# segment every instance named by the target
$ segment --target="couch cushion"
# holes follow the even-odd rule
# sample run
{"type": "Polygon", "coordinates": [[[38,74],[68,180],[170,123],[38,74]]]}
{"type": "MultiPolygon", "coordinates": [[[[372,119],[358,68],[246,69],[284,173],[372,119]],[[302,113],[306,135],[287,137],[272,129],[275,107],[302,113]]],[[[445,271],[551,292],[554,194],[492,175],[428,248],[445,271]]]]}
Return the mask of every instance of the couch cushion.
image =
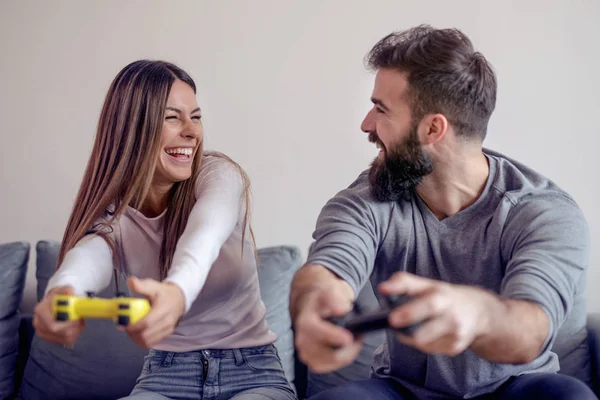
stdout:
{"type": "Polygon", "coordinates": [[[262,299],[266,308],[266,318],[270,329],[276,334],[278,338],[275,344],[282,362],[286,376],[291,383],[295,379],[294,368],[294,340],[289,311],[289,301],[290,287],[293,276],[302,264],[301,254],[298,248],[290,246],[279,246],[275,247],[263,248],[258,250],[259,262],[258,275],[262,299]]]}
{"type": "MultiPolygon", "coordinates": [[[[24,400],[43,398],[48,399],[114,399],[128,395],[133,387],[141,371],[146,350],[135,345],[125,333],[118,331],[112,321],[102,320],[88,320],[80,338],[73,349],[64,348],[63,346],[49,343],[35,336],[32,341],[29,358],[24,374],[21,395],[24,400]]],[[[59,246],[59,242],[41,241],[37,245],[37,267],[36,274],[38,281],[37,293],[39,297],[43,296],[48,280],[55,271],[59,246]]],[[[114,278],[110,286],[97,296],[101,297],[114,297],[115,291],[114,278]]],[[[126,280],[119,276],[119,287],[126,287],[126,280]]]]}
{"type": "MultiPolygon", "coordinates": [[[[368,379],[370,377],[372,360],[375,349],[384,343],[385,339],[385,331],[376,331],[365,335],[363,341],[363,348],[353,363],[336,371],[324,374],[308,373],[308,380],[306,393],[308,398],[324,390],[349,381],[368,379]]],[[[374,293],[371,283],[369,281],[363,289],[357,298],[356,303],[362,310],[366,311],[378,308],[378,301],[374,293]]]]}
{"type": "Polygon", "coordinates": [[[13,242],[15,243],[0,244],[0,399],[9,398],[14,392],[16,362],[18,354],[19,337],[18,332],[20,319],[18,310],[22,297],[25,282],[30,245],[25,242],[13,242]]]}

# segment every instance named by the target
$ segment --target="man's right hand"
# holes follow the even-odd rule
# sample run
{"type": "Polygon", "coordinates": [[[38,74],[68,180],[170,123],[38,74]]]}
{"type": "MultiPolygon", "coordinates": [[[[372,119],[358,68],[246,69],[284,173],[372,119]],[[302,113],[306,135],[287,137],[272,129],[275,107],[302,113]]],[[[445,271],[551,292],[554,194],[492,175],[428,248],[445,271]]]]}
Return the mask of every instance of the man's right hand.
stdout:
{"type": "Polygon", "coordinates": [[[362,347],[362,340],[354,338],[351,332],[326,320],[327,317],[345,315],[351,308],[351,303],[341,286],[343,281],[338,281],[339,285],[335,285],[328,290],[318,289],[306,292],[302,295],[295,321],[295,344],[301,361],[309,367],[314,373],[325,373],[333,371],[348,365],[356,358],[362,347]]]}
{"type": "Polygon", "coordinates": [[[56,321],[52,313],[52,300],[56,294],[74,294],[74,289],[70,286],[64,286],[51,289],[38,305],[34,308],[33,323],[37,335],[46,341],[70,346],[74,346],[85,325],[84,320],[74,321],[56,321]]]}

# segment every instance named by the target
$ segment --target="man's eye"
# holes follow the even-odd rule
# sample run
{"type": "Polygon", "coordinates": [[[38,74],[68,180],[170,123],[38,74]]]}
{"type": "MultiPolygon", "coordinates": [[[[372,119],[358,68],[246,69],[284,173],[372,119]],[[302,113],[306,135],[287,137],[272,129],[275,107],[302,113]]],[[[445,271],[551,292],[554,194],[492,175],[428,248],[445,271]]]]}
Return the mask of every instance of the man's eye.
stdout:
{"type": "Polygon", "coordinates": [[[376,112],[379,113],[384,113],[384,112],[381,108],[377,107],[376,108],[376,112]]]}

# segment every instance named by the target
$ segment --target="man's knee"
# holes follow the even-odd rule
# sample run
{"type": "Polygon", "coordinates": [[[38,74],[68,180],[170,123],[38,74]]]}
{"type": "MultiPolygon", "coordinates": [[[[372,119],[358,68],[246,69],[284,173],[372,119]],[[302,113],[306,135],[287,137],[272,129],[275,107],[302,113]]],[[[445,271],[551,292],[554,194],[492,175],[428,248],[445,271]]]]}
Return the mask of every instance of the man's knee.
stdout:
{"type": "Polygon", "coordinates": [[[572,377],[560,374],[532,374],[518,377],[512,385],[510,385],[507,395],[501,397],[506,398],[530,399],[537,398],[551,398],[554,400],[568,400],[572,399],[591,400],[597,400],[597,398],[590,388],[581,381],[572,377]]]}
{"type": "Polygon", "coordinates": [[[325,400],[336,399],[359,400],[371,399],[392,400],[403,400],[404,398],[397,389],[392,381],[381,379],[369,379],[367,380],[350,382],[319,393],[309,399],[312,400],[325,400]]]}

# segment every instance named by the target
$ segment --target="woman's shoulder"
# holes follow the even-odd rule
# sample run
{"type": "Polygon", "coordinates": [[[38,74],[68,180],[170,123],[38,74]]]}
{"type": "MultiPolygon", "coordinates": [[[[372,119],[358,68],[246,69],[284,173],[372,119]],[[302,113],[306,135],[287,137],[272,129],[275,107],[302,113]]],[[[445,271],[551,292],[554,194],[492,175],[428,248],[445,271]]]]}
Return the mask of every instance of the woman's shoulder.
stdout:
{"type": "Polygon", "coordinates": [[[201,166],[196,185],[197,187],[202,186],[211,182],[220,181],[226,181],[233,185],[238,185],[247,186],[249,181],[246,174],[239,164],[223,153],[211,151],[209,152],[204,152],[202,156],[201,166]]]}
{"type": "Polygon", "coordinates": [[[205,151],[202,155],[202,160],[201,164],[200,171],[212,171],[216,170],[223,171],[235,171],[242,172],[240,166],[232,159],[228,156],[223,153],[218,152],[214,151],[205,151]]]}

